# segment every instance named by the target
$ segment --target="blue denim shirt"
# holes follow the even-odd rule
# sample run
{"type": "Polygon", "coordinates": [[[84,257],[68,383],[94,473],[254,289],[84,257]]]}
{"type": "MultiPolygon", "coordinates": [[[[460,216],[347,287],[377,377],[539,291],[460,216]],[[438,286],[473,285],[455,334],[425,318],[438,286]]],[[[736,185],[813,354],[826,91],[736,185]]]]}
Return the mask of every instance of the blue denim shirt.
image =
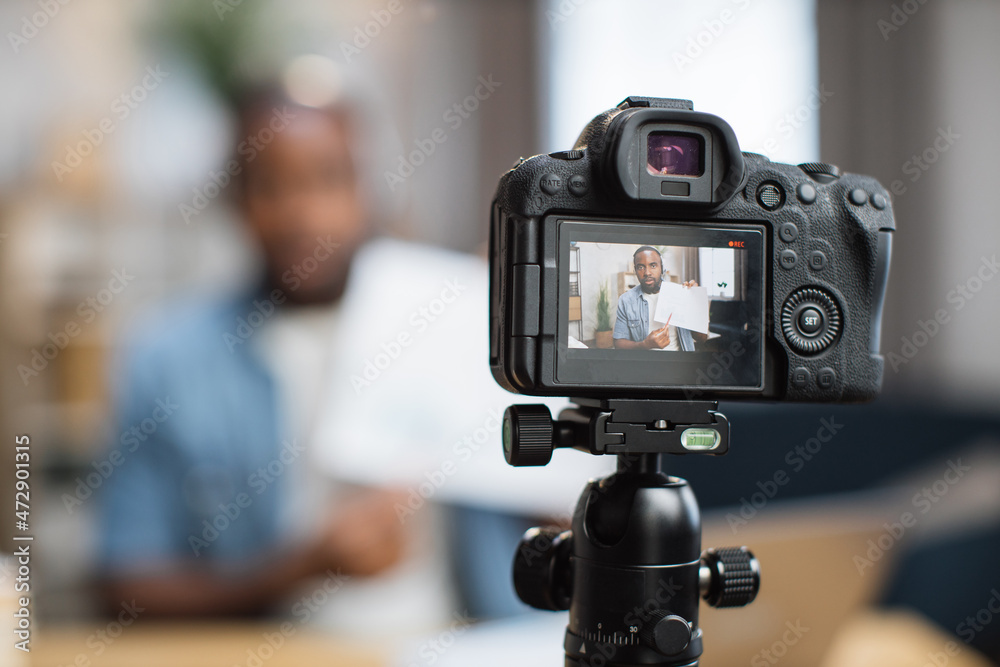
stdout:
{"type": "Polygon", "coordinates": [[[164,309],[131,336],[114,378],[117,429],[114,436],[122,461],[100,488],[99,567],[119,573],[144,571],[185,561],[232,567],[258,555],[279,540],[278,514],[284,480],[279,478],[261,495],[248,484],[252,474],[278,457],[282,446],[273,380],[247,344],[230,349],[222,337],[253,307],[248,298],[225,302],[186,304],[164,309]],[[238,517],[225,517],[225,511],[240,493],[253,498],[250,506],[240,508],[238,517]]]}
{"type": "MultiPolygon", "coordinates": [[[[277,476],[263,489],[253,476],[281,456],[283,427],[273,376],[250,344],[230,345],[223,336],[234,331],[238,320],[254,310],[255,293],[230,300],[187,302],[159,309],[158,315],[131,331],[112,378],[117,416],[113,450],[120,451],[121,461],[96,491],[99,514],[97,568],[104,574],[146,574],[192,562],[228,571],[257,564],[261,555],[281,545],[285,476],[277,476]],[[240,494],[252,499],[248,506],[233,505],[240,494]]],[[[455,542],[465,547],[456,551],[470,608],[480,617],[499,617],[523,612],[525,606],[516,599],[509,576],[509,548],[526,529],[525,521],[517,516],[458,506],[455,542]]]]}
{"type": "MultiPolygon", "coordinates": [[[[613,334],[614,339],[627,339],[634,342],[639,342],[645,339],[649,333],[649,309],[648,302],[642,296],[641,287],[637,285],[623,294],[618,301],[617,316],[613,334]]],[[[695,347],[691,330],[675,327],[679,340],[679,345],[682,351],[694,351],[695,347]]]]}

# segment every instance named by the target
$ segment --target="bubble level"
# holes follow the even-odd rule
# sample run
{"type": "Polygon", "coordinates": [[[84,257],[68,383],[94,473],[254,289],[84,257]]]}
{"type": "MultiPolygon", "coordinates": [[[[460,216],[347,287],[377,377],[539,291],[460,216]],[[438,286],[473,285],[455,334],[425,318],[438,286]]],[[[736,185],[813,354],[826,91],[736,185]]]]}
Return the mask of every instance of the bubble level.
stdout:
{"type": "Polygon", "coordinates": [[[721,443],[721,436],[715,429],[705,428],[689,428],[682,432],[681,437],[681,444],[686,449],[694,451],[706,451],[714,449],[721,443]]]}

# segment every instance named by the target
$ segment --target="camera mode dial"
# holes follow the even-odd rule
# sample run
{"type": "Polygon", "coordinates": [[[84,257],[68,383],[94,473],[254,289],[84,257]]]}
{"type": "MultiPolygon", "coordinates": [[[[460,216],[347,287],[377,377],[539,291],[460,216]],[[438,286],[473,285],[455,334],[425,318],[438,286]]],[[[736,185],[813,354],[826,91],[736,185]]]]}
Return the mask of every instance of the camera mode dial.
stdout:
{"type": "Polygon", "coordinates": [[[798,289],[786,300],[781,312],[781,326],[785,337],[791,347],[801,354],[816,354],[828,348],[841,332],[842,320],[839,307],[833,297],[823,290],[813,287],[798,289]]]}

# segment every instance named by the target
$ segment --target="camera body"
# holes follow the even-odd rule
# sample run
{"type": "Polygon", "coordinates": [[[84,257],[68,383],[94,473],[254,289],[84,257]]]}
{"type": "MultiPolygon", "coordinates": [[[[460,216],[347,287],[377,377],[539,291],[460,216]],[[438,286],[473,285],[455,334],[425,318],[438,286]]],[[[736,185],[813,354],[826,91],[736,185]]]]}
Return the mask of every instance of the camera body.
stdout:
{"type": "Polygon", "coordinates": [[[632,97],[590,121],[572,150],[519,160],[500,180],[491,211],[490,250],[490,362],[495,379],[509,391],[536,396],[709,400],[724,398],[832,402],[871,400],[880,389],[884,363],[879,351],[882,309],[888,274],[894,218],[888,193],[875,179],[819,163],[792,165],[773,163],[761,155],[741,152],[732,128],[717,116],[693,111],[690,101],[632,97]]]}

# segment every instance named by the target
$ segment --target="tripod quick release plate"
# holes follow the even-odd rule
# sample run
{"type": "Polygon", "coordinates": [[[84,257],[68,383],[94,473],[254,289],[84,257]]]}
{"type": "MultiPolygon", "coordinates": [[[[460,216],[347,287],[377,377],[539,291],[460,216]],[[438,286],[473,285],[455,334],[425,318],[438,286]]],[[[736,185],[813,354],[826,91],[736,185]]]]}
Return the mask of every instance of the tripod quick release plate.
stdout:
{"type": "Polygon", "coordinates": [[[654,453],[724,455],[729,449],[729,422],[724,415],[716,411],[717,401],[676,401],[625,399],[572,399],[576,405],[561,411],[558,421],[554,421],[546,405],[513,405],[505,412],[503,424],[503,439],[505,459],[512,466],[542,466],[548,463],[555,448],[571,447],[597,455],[613,455],[654,453]]]}

